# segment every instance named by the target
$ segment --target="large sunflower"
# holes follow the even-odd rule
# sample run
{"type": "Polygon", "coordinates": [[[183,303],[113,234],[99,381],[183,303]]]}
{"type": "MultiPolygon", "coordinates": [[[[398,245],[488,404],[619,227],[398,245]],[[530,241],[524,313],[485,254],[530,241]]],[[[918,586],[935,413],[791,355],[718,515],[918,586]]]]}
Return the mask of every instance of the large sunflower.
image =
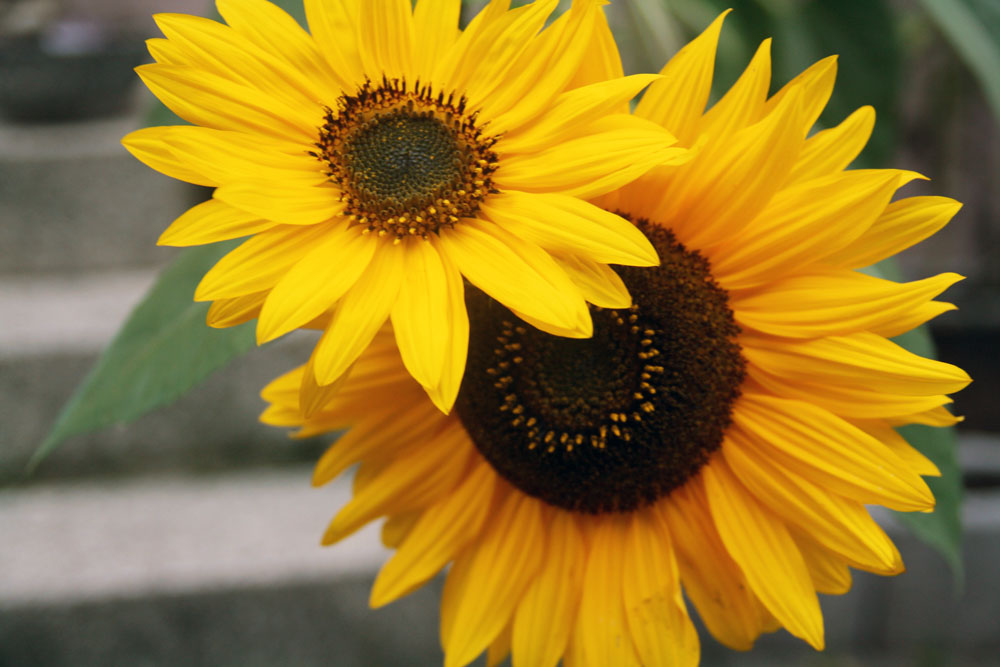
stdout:
{"type": "Polygon", "coordinates": [[[156,63],[136,69],[145,83],[168,107],[196,126],[147,128],[128,135],[123,143],[138,159],[169,176],[216,188],[213,198],[181,215],[161,236],[160,244],[183,246],[251,236],[209,270],[196,291],[196,299],[213,301],[208,324],[222,328],[257,317],[258,342],[266,342],[304,325],[326,329],[311,358],[310,386],[332,384],[349,367],[389,317],[405,366],[443,411],[450,410],[464,370],[468,323],[463,298],[463,277],[533,324],[560,335],[587,337],[593,329],[586,302],[596,294],[626,307],[629,302],[606,263],[652,266],[658,261],[652,246],[625,220],[585,201],[622,185],[654,166],[684,158],[668,131],[622,112],[625,102],[656,77],[597,68],[593,52],[615,52],[599,0],[580,0],[543,30],[557,1],[543,0],[509,11],[507,0],[493,0],[462,32],[458,28],[460,0],[379,0],[305,0],[311,35],[280,9],[264,0],[218,0],[217,7],[229,26],[193,16],[162,14],[155,19],[167,38],[148,40],[156,63]]]}
{"type": "Polygon", "coordinates": [[[889,170],[844,170],[868,140],[874,113],[864,107],[836,127],[807,136],[832,90],[836,61],[821,61],[769,98],[769,44],[765,42],[733,89],[705,113],[722,16],[670,61],[634,111],[638,117],[664,125],[698,154],[687,164],[657,170],[599,202],[629,217],[661,255],[658,268],[615,267],[635,303],[624,308],[593,299],[594,336],[586,341],[556,337],[524,325],[504,306],[474,288],[466,292],[471,322],[468,366],[452,416],[441,415],[408,375],[386,328],[355,366],[340,393],[303,413],[298,401],[302,367],[267,386],[265,423],[301,427],[302,436],[349,428],[318,462],[313,483],[324,484],[357,462],[353,497],[330,524],[323,542],[333,543],[382,515],[384,544],[397,550],[375,580],[370,602],[378,607],[414,590],[450,563],[441,608],[441,639],[448,665],[464,665],[487,649],[492,663],[511,652],[514,666],[667,664],[696,664],[700,649],[682,591],[716,639],[735,649],[749,649],[759,634],[782,627],[820,650],[824,626],[816,593],[844,593],[851,585],[850,567],[886,575],[903,571],[901,555],[864,507],[870,503],[904,511],[931,511],[935,500],[920,475],[938,475],[936,467],[902,439],[892,427],[903,424],[951,425],[956,420],[943,406],[970,378],[955,366],[913,355],[888,340],[952,307],[932,299],[960,277],[950,273],[906,284],[883,280],[856,271],[932,235],[959,209],[956,201],[935,197],[891,198],[913,174],[889,170]]]}

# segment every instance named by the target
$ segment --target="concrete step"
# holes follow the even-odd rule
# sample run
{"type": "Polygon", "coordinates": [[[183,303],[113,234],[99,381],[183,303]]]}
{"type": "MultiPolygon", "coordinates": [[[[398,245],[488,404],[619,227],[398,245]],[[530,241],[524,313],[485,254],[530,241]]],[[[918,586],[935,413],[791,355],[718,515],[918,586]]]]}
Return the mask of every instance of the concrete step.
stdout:
{"type": "Polygon", "coordinates": [[[93,121],[32,126],[0,125],[0,274],[52,272],[62,274],[97,269],[163,266],[173,251],[155,246],[156,238],[168,224],[190,206],[207,196],[207,190],[159,175],[130,156],[119,143],[123,135],[141,124],[139,111],[125,116],[93,121]]]}
{"type": "MultiPolygon", "coordinates": [[[[349,482],[343,479],[321,489],[310,489],[308,468],[247,472],[199,477],[156,476],[115,482],[66,483],[0,491],[0,664],[20,665],[340,665],[438,665],[437,620],[440,582],[384,609],[370,612],[366,601],[371,580],[388,553],[378,542],[378,528],[371,525],[334,548],[319,548],[317,540],[334,511],[350,496],[349,482]]],[[[958,593],[940,557],[892,525],[888,526],[908,565],[908,573],[891,579],[856,573],[854,589],[846,596],[823,597],[829,652],[820,656],[785,633],[764,637],[750,654],[732,653],[704,637],[704,665],[804,664],[809,665],[993,665],[1000,651],[995,592],[1000,586],[995,564],[1000,557],[1000,493],[974,491],[964,507],[966,588],[958,593]]]]}
{"type": "MultiPolygon", "coordinates": [[[[81,277],[26,276],[0,278],[0,390],[0,484],[19,482],[32,453],[48,432],[60,410],[156,276],[147,270],[85,274],[81,277]]],[[[45,461],[31,481],[98,475],[114,475],[184,470],[199,472],[242,466],[314,461],[324,441],[291,442],[282,431],[258,424],[257,417],[264,406],[257,393],[270,380],[306,360],[315,336],[301,331],[264,348],[252,350],[174,404],[143,417],[136,422],[72,438],[45,461]]]]}

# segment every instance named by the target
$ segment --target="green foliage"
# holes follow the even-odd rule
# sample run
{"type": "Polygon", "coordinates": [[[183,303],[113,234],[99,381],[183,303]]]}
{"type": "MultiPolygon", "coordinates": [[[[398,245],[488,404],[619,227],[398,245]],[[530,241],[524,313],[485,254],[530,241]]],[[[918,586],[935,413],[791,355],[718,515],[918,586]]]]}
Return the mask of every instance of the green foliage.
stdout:
{"type": "Polygon", "coordinates": [[[1000,5],[994,0],[921,0],[925,10],[951,44],[958,56],[976,77],[996,119],[1000,123],[1000,5]]]}
{"type": "Polygon", "coordinates": [[[219,330],[207,327],[205,321],[208,304],[193,302],[194,289],[202,276],[234,244],[226,243],[186,250],[161,275],[142,302],[136,307],[123,327],[63,409],[50,433],[36,451],[28,467],[33,468],[68,437],[133,420],[155,408],[171,403],[230,360],[254,346],[255,338],[252,324],[219,330]]]}

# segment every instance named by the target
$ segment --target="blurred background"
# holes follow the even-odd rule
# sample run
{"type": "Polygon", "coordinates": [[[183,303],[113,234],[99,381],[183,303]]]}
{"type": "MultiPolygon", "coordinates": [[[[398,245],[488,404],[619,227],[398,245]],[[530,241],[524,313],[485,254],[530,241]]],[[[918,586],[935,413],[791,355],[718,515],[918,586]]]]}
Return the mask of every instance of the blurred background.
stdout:
{"type": "MultiPolygon", "coordinates": [[[[327,442],[291,440],[257,422],[259,389],[272,377],[304,361],[313,341],[291,336],[239,359],[174,404],[124,425],[72,438],[27,477],[25,467],[62,407],[131,310],[177,251],[154,245],[161,230],[208,191],[163,177],[130,158],[118,140],[143,124],[173,122],[141,87],[131,68],[145,61],[144,38],[159,35],[149,15],[160,10],[214,16],[207,0],[0,0],[0,665],[440,665],[436,620],[440,582],[380,611],[367,609],[368,586],[386,554],[373,527],[330,550],[316,546],[326,523],[350,492],[348,479],[322,489],[309,488],[310,466],[327,442]]],[[[905,194],[946,194],[965,203],[946,230],[898,258],[907,279],[953,270],[968,277],[945,295],[960,307],[931,326],[940,358],[966,368],[976,381],[956,397],[955,410],[967,418],[958,431],[958,456],[965,487],[963,581],[943,556],[885,517],[910,571],[900,578],[882,578],[856,573],[854,590],[842,597],[823,597],[829,648],[821,655],[783,633],[763,638],[749,655],[730,652],[704,637],[705,665],[1000,665],[1000,346],[1000,4],[997,0],[617,0],[607,10],[629,72],[654,71],[728,5],[735,9],[722,31],[716,90],[728,88],[761,40],[773,35],[775,89],[820,57],[840,53],[838,84],[821,123],[835,124],[860,105],[872,104],[879,114],[875,134],[858,165],[916,169],[934,180],[908,185],[905,194]]],[[[465,2],[465,20],[485,3],[465,2]]],[[[301,3],[282,3],[301,18],[301,3]]]]}

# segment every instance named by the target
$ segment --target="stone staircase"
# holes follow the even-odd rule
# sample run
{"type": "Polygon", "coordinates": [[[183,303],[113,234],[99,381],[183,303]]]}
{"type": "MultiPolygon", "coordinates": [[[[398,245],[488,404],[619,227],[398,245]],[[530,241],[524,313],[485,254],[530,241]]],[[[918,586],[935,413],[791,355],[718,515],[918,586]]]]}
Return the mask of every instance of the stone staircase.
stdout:
{"type": "MultiPolygon", "coordinates": [[[[255,421],[262,406],[256,393],[271,378],[304,360],[311,341],[294,336],[240,359],[175,404],[130,424],[70,440],[27,479],[24,465],[97,355],[174,251],[154,246],[157,235],[173,218],[206,193],[151,172],[120,149],[119,138],[140,123],[140,106],[117,118],[58,125],[0,127],[0,603],[0,665],[433,665],[442,662],[436,634],[440,582],[383,610],[367,609],[367,587],[386,554],[372,526],[332,550],[316,546],[325,524],[350,493],[347,480],[319,490],[309,488],[309,465],[325,445],[324,439],[294,442],[255,421]]],[[[999,648],[996,563],[1000,558],[1000,440],[988,434],[966,433],[961,440],[966,463],[985,483],[967,494],[966,590],[956,593],[944,562],[924,545],[892,528],[911,571],[904,577],[886,580],[857,573],[855,590],[845,597],[825,599],[830,652],[819,656],[784,634],[763,638],[757,651],[742,656],[704,641],[705,665],[798,665],[995,664],[999,648]]]]}

